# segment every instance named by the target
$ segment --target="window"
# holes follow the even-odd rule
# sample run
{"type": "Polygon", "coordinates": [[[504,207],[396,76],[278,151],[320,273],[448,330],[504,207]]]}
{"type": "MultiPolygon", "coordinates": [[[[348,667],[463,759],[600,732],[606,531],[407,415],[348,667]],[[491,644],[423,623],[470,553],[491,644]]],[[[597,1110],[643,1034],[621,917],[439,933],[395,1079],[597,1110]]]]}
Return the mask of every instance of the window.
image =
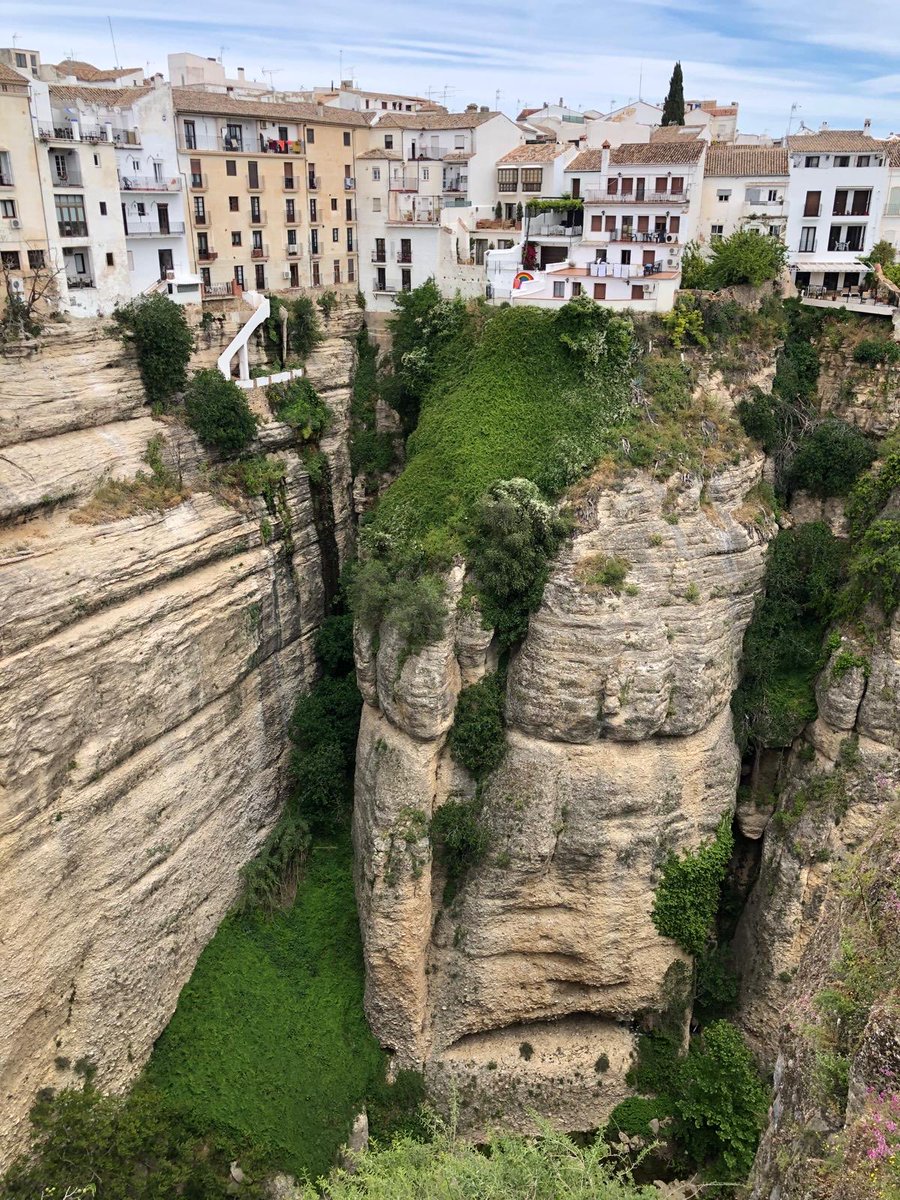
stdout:
{"type": "Polygon", "coordinates": [[[229,206],[229,211],[234,212],[239,211],[239,196],[229,196],[228,200],[229,206]]]}
{"type": "Polygon", "coordinates": [[[353,220],[353,203],[351,199],[345,199],[345,218],[348,222],[353,220]]]}
{"type": "Polygon", "coordinates": [[[68,195],[64,194],[55,196],[55,205],[60,237],[86,237],[88,232],[83,196],[78,194],[68,195]]]}
{"type": "Polygon", "coordinates": [[[552,287],[552,293],[554,298],[565,298],[565,282],[558,280],[553,282],[552,287]]]}
{"type": "Polygon", "coordinates": [[[248,188],[255,190],[260,188],[258,168],[258,164],[254,159],[247,162],[248,175],[247,184],[248,188]]]}
{"type": "Polygon", "coordinates": [[[871,156],[867,155],[861,155],[857,157],[857,167],[861,168],[865,168],[870,166],[871,156]]]}
{"type": "Polygon", "coordinates": [[[207,288],[211,286],[211,270],[207,267],[202,267],[200,270],[200,276],[202,285],[207,288]]]}
{"type": "Polygon", "coordinates": [[[893,187],[890,189],[886,212],[887,215],[900,215],[900,187],[893,187]]]}
{"type": "Polygon", "coordinates": [[[106,258],[106,265],[110,267],[114,266],[114,256],[112,252],[107,252],[105,256],[106,258]]]}
{"type": "Polygon", "coordinates": [[[780,197],[778,189],[769,189],[768,192],[767,199],[769,203],[775,203],[780,202],[780,197]]]}
{"type": "Polygon", "coordinates": [[[803,215],[807,217],[818,217],[821,212],[821,191],[807,191],[804,206],[803,215]]]}
{"type": "Polygon", "coordinates": [[[606,297],[606,283],[595,283],[593,286],[593,298],[596,300],[604,300],[606,297]]]}
{"type": "Polygon", "coordinates": [[[312,265],[312,282],[313,286],[320,286],[320,267],[318,262],[314,262],[312,265]]]}
{"type": "Polygon", "coordinates": [[[236,177],[237,173],[237,164],[236,160],[226,160],[225,164],[226,168],[226,175],[229,176],[236,177]]]}
{"type": "Polygon", "coordinates": [[[730,198],[732,193],[730,189],[719,189],[717,192],[717,200],[720,202],[727,202],[730,198]]]}
{"type": "Polygon", "coordinates": [[[252,245],[252,251],[254,252],[263,251],[262,232],[258,230],[251,231],[252,245]]]}
{"type": "Polygon", "coordinates": [[[341,282],[341,267],[340,260],[335,259],[333,265],[333,281],[339,285],[341,282]]]}
{"type": "Polygon", "coordinates": [[[199,259],[205,259],[209,257],[209,250],[208,235],[205,233],[197,233],[197,251],[199,259]]]}
{"type": "Polygon", "coordinates": [[[352,259],[348,259],[347,270],[347,280],[351,283],[355,281],[355,260],[351,258],[352,259]]]}
{"type": "Polygon", "coordinates": [[[424,166],[421,170],[421,177],[423,181],[428,181],[429,177],[429,168],[424,166]]]}
{"type": "Polygon", "coordinates": [[[260,292],[264,291],[266,286],[265,271],[265,267],[261,264],[257,264],[255,267],[255,284],[256,290],[260,292]]]}
{"type": "Polygon", "coordinates": [[[225,149],[243,151],[243,130],[240,124],[230,124],[226,124],[225,149]]]}
{"type": "Polygon", "coordinates": [[[592,215],[590,219],[590,228],[591,232],[600,232],[602,229],[602,218],[598,215],[592,215]]]}
{"type": "Polygon", "coordinates": [[[850,155],[840,155],[834,157],[834,166],[840,168],[845,168],[850,166],[850,155]]]}
{"type": "Polygon", "coordinates": [[[572,297],[574,298],[582,294],[582,284],[579,282],[573,282],[572,287],[572,297]]]}
{"type": "Polygon", "coordinates": [[[234,278],[238,285],[243,289],[245,277],[244,276],[244,270],[243,266],[234,266],[234,278]]]}
{"type": "Polygon", "coordinates": [[[401,269],[401,290],[404,292],[408,292],[412,290],[411,274],[411,270],[407,268],[401,269]]]}
{"type": "Polygon", "coordinates": [[[374,197],[372,201],[372,212],[381,212],[381,197],[374,197]]]}
{"type": "Polygon", "coordinates": [[[294,248],[297,244],[297,230],[293,228],[287,230],[287,245],[294,248]]]}
{"type": "Polygon", "coordinates": [[[203,185],[203,177],[201,167],[201,160],[197,159],[190,159],[191,188],[201,188],[203,185]]]}
{"type": "Polygon", "coordinates": [[[141,170],[141,160],[133,157],[130,161],[130,168],[131,172],[135,174],[139,174],[141,170]]]}
{"type": "Polygon", "coordinates": [[[799,247],[799,252],[809,253],[815,251],[816,245],[816,228],[808,226],[801,229],[801,233],[799,247]]]}
{"type": "Polygon", "coordinates": [[[353,232],[352,228],[347,228],[346,232],[346,236],[347,248],[348,252],[352,252],[354,248],[354,243],[353,232]]]}
{"type": "Polygon", "coordinates": [[[231,244],[234,246],[242,246],[242,235],[241,231],[232,231],[231,236],[231,244]]]}
{"type": "Polygon", "coordinates": [[[315,132],[314,128],[310,128],[308,127],[305,132],[307,144],[315,144],[315,132]]]}
{"type": "Polygon", "coordinates": [[[93,156],[93,162],[95,167],[100,167],[100,159],[99,155],[95,153],[93,156]]]}
{"type": "Polygon", "coordinates": [[[684,193],[684,177],[671,177],[670,186],[670,190],[673,195],[679,195],[684,193]]]}
{"type": "Polygon", "coordinates": [[[667,190],[668,181],[666,177],[655,177],[654,189],[656,193],[665,193],[667,190]]]}
{"type": "Polygon", "coordinates": [[[285,201],[285,215],[286,221],[291,223],[295,221],[295,202],[292,198],[285,201]]]}
{"type": "Polygon", "coordinates": [[[372,170],[372,178],[374,182],[379,182],[381,178],[381,169],[375,166],[372,170]]]}
{"type": "Polygon", "coordinates": [[[343,145],[348,148],[351,144],[351,135],[349,131],[345,131],[343,134],[343,145]]]}
{"type": "Polygon", "coordinates": [[[17,271],[20,269],[20,256],[18,251],[2,251],[0,254],[0,263],[5,269],[17,271]]]}
{"type": "Polygon", "coordinates": [[[331,211],[337,211],[338,207],[338,203],[337,198],[331,198],[330,205],[331,211]]]}
{"type": "Polygon", "coordinates": [[[721,240],[724,234],[724,224],[712,224],[710,233],[711,241],[717,241],[721,240]]]}
{"type": "Polygon", "coordinates": [[[542,168],[539,167],[535,168],[522,168],[522,191],[527,192],[540,192],[542,184],[542,168]]]}
{"type": "Polygon", "coordinates": [[[197,149],[197,144],[195,123],[193,120],[185,119],[183,124],[184,134],[184,140],[185,146],[188,150],[197,149]]]}
{"type": "Polygon", "coordinates": [[[195,221],[202,223],[205,222],[206,217],[205,202],[205,198],[201,196],[194,196],[194,215],[195,221]]]}
{"type": "Polygon", "coordinates": [[[310,237],[311,253],[316,256],[319,252],[319,243],[318,230],[313,228],[310,232],[310,237]]]}
{"type": "Polygon", "coordinates": [[[251,223],[260,223],[262,218],[261,215],[261,209],[260,198],[257,196],[250,196],[250,219],[251,223]]]}
{"type": "Polygon", "coordinates": [[[335,226],[332,230],[332,241],[337,243],[340,239],[340,230],[335,226]]]}
{"type": "Polygon", "coordinates": [[[454,147],[457,149],[465,149],[465,134],[454,134],[454,147]]]}
{"type": "Polygon", "coordinates": [[[39,270],[45,268],[45,255],[43,250],[28,250],[28,262],[30,270],[39,270]]]}
{"type": "Polygon", "coordinates": [[[804,168],[819,168],[820,160],[819,156],[805,156],[804,163],[804,168]]]}
{"type": "Polygon", "coordinates": [[[5,199],[0,202],[0,215],[4,218],[16,218],[16,201],[5,199]]]}
{"type": "Polygon", "coordinates": [[[779,225],[770,225],[768,228],[768,236],[775,238],[780,238],[781,232],[779,225]]]}
{"type": "Polygon", "coordinates": [[[622,179],[621,184],[621,190],[623,195],[632,195],[634,188],[634,179],[630,177],[622,179]]]}
{"type": "Polygon", "coordinates": [[[102,201],[99,202],[99,206],[100,216],[107,216],[107,203],[102,201]]]}
{"type": "Polygon", "coordinates": [[[384,149],[393,149],[393,135],[388,134],[384,136],[384,149]]]}
{"type": "Polygon", "coordinates": [[[623,250],[621,253],[621,261],[622,265],[630,265],[632,252],[629,250],[623,250]]]}
{"type": "Polygon", "coordinates": [[[314,223],[317,221],[317,200],[313,198],[309,200],[310,221],[314,223]]]}
{"type": "Polygon", "coordinates": [[[143,217],[147,215],[146,204],[143,202],[136,202],[135,206],[136,212],[139,217],[143,217]]]}
{"type": "Polygon", "coordinates": [[[17,52],[15,56],[16,60],[16,67],[27,67],[27,56],[23,53],[17,52]]]}
{"type": "Polygon", "coordinates": [[[516,192],[518,185],[518,170],[515,168],[500,168],[498,171],[498,190],[501,192],[516,192]]]}
{"type": "Polygon", "coordinates": [[[618,193],[619,187],[619,183],[618,179],[610,177],[607,182],[607,191],[609,195],[614,195],[618,193]]]}

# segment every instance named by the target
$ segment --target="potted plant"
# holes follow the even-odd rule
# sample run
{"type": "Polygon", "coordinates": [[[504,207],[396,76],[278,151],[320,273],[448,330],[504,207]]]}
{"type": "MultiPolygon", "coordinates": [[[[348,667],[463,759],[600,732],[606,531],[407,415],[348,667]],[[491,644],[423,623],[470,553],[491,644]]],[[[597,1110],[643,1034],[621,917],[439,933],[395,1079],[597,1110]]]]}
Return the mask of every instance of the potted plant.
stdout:
{"type": "Polygon", "coordinates": [[[494,213],[495,218],[498,222],[502,220],[502,203],[498,200],[495,206],[494,213]]]}

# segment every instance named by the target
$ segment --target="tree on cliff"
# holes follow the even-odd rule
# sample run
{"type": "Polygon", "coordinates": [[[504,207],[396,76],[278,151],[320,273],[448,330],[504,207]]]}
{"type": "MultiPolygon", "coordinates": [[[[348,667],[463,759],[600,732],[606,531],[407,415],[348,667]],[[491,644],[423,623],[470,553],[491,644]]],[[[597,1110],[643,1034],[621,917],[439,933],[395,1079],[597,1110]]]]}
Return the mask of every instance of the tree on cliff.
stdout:
{"type": "Polygon", "coordinates": [[[685,112],[682,68],[679,60],[674,66],[670,81],[668,93],[664,103],[662,122],[662,126],[677,125],[685,125],[685,112]]]}

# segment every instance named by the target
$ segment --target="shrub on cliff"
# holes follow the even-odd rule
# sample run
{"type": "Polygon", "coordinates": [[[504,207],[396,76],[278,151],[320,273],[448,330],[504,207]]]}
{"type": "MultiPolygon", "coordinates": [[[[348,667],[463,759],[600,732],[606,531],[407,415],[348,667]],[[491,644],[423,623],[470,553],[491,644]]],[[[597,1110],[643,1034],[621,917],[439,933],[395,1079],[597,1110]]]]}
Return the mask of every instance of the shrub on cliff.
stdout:
{"type": "Polygon", "coordinates": [[[225,379],[216,369],[206,369],[194,373],[185,391],[185,407],[187,422],[203,443],[225,455],[238,454],[251,442],[256,433],[257,421],[250,409],[243,391],[233,381],[225,379]]]}
{"type": "Polygon", "coordinates": [[[858,478],[872,463],[876,452],[872,440],[854,426],[838,419],[829,419],[820,423],[802,438],[791,463],[788,475],[791,490],[803,489],[818,497],[846,495],[858,478]]]}
{"type": "Polygon", "coordinates": [[[867,365],[895,364],[900,360],[900,345],[887,338],[862,339],[853,350],[853,358],[856,363],[867,365]]]}
{"type": "Polygon", "coordinates": [[[488,674],[478,682],[462,689],[458,697],[454,717],[454,722],[449,735],[449,745],[454,758],[469,770],[477,780],[481,780],[498,766],[505,753],[504,693],[503,682],[496,674],[488,674]]]}
{"type": "Polygon", "coordinates": [[[183,390],[187,379],[187,369],[194,343],[193,336],[186,320],[183,308],[162,295],[156,295],[115,308],[113,318],[123,333],[129,334],[136,350],[141,377],[149,400],[153,403],[166,404],[174,394],[183,390]]]}
{"type": "Polygon", "coordinates": [[[277,419],[290,425],[303,440],[318,440],[330,425],[331,414],[327,406],[306,378],[299,378],[283,384],[271,385],[268,389],[268,397],[269,403],[277,419]]]}
{"type": "Polygon", "coordinates": [[[431,824],[430,835],[437,857],[446,870],[447,880],[444,893],[444,900],[446,904],[452,900],[461,881],[469,869],[479,863],[487,852],[490,840],[488,829],[482,821],[481,806],[478,800],[450,800],[444,802],[434,814],[431,824]]]}
{"type": "Polygon", "coordinates": [[[765,282],[777,280],[783,271],[786,260],[786,247],[780,239],[761,234],[753,230],[739,230],[728,237],[713,242],[708,269],[707,286],[718,288],[740,285],[760,286],[765,282]]]}
{"type": "Polygon", "coordinates": [[[719,903],[720,888],[725,876],[733,847],[730,816],[725,815],[720,823],[714,840],[699,847],[696,851],[686,850],[679,856],[671,853],[663,864],[662,877],[656,891],[651,916],[654,925],[659,933],[676,941],[683,950],[695,956],[701,955],[709,943],[719,903]]]}

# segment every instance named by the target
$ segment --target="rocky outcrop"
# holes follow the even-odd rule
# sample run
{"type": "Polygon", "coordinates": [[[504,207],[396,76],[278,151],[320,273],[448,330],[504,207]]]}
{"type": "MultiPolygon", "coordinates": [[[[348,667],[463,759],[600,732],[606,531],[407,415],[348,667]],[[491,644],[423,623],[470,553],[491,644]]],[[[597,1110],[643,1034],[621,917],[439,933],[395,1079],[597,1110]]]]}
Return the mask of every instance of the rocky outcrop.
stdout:
{"type": "Polygon", "coordinates": [[[660,866],[668,852],[701,843],[733,805],[739,767],[729,709],[742,638],[761,579],[766,541],[772,530],[744,500],[759,481],[762,463],[757,455],[706,482],[670,481],[669,488],[641,474],[583,485],[575,502],[576,531],[558,558],[526,639],[508,666],[506,757],[484,786],[484,810],[491,834],[490,853],[445,903],[443,871],[431,855],[427,822],[449,798],[473,796],[475,783],[452,759],[445,743],[459,689],[494,665],[490,641],[467,605],[457,605],[464,581],[461,566],[449,576],[446,636],[416,656],[404,657],[389,627],[375,641],[357,630],[358,673],[365,700],[358,750],[354,831],[357,854],[357,890],[367,967],[367,1010],[374,1032],[404,1066],[424,1066],[436,1094],[457,1087],[465,1102],[461,1120],[481,1132],[502,1112],[504,1125],[528,1128],[535,1109],[569,1129],[594,1129],[625,1094],[637,1018],[672,1004],[671,979],[683,952],[656,933],[649,916],[660,866]],[[613,557],[628,566],[621,586],[603,586],[602,563],[613,557]]]}
{"type": "Polygon", "coordinates": [[[324,546],[335,545],[346,555],[352,545],[347,430],[349,382],[358,314],[353,310],[335,317],[309,369],[333,416],[325,451],[330,467],[333,505],[312,487],[288,428],[272,422],[260,429],[260,442],[285,463],[285,484],[273,513],[259,500],[227,505],[210,487],[199,445],[182,426],[150,417],[133,358],[97,324],[61,325],[1,380],[0,429],[7,443],[0,459],[0,634],[0,934],[4,966],[0,1000],[0,1162],[19,1145],[36,1091],[70,1082],[75,1063],[88,1058],[102,1087],[119,1091],[133,1080],[170,1015],[199,954],[238,893],[240,867],[252,857],[277,817],[286,784],[286,726],[295,698],[315,677],[314,635],[325,606],[324,546]],[[164,455],[184,473],[184,498],[167,509],[89,524],[70,519],[103,477],[131,478],[142,468],[149,438],[161,438],[164,455]]]}
{"type": "MultiPolygon", "coordinates": [[[[900,424],[900,373],[896,365],[864,365],[854,363],[850,348],[830,349],[821,352],[822,367],[818,383],[818,393],[822,413],[836,416],[871,434],[881,437],[886,436],[900,424]]],[[[884,320],[870,335],[888,339],[892,336],[889,324],[884,320]]]]}

